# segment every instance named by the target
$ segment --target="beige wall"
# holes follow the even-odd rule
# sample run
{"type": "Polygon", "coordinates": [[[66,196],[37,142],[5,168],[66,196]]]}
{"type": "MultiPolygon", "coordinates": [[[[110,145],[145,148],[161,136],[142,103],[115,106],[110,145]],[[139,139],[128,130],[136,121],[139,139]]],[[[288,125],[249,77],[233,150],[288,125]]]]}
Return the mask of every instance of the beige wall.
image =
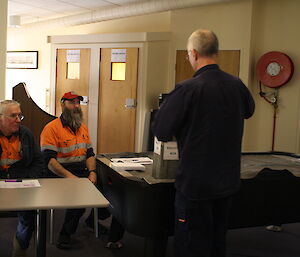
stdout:
{"type": "Polygon", "coordinates": [[[0,29],[1,33],[0,42],[0,99],[4,99],[5,97],[5,81],[6,61],[6,44],[7,18],[7,0],[0,0],[0,29]]]}
{"type": "MultiPolygon", "coordinates": [[[[275,144],[275,150],[300,153],[299,137],[300,133],[299,127],[300,93],[299,81],[300,77],[297,69],[300,65],[300,54],[299,49],[300,37],[299,28],[300,18],[299,14],[300,6],[300,1],[296,0],[270,0],[258,1],[254,1],[253,24],[253,49],[251,65],[252,69],[251,75],[253,79],[251,85],[256,103],[256,111],[253,119],[249,121],[249,126],[247,132],[247,136],[252,139],[248,141],[248,148],[257,151],[266,151],[271,150],[272,143],[273,119],[273,107],[258,96],[259,88],[258,81],[254,73],[256,64],[260,56],[270,51],[280,51],[288,54],[294,63],[295,67],[295,71],[292,79],[284,86],[279,91],[279,105],[276,123],[275,144]]],[[[273,91],[268,89],[264,90],[273,91]]]]}
{"type": "Polygon", "coordinates": [[[167,75],[170,69],[169,56],[169,52],[170,46],[169,42],[165,41],[161,42],[160,41],[156,42],[151,42],[147,43],[148,47],[147,48],[148,53],[147,66],[147,70],[146,79],[147,91],[146,95],[148,96],[146,100],[146,104],[145,108],[148,110],[158,108],[158,96],[162,93],[163,89],[168,83],[168,77],[167,75]]]}
{"type": "Polygon", "coordinates": [[[170,12],[164,12],[162,13],[126,18],[85,25],[70,27],[61,27],[46,31],[36,28],[33,30],[26,27],[19,29],[8,29],[8,50],[30,50],[39,51],[39,69],[35,70],[20,70],[16,69],[12,70],[7,70],[7,75],[6,98],[12,98],[12,87],[21,82],[25,82],[27,85],[29,93],[33,99],[41,108],[45,109],[46,99],[46,89],[49,89],[50,85],[51,53],[51,45],[47,43],[47,36],[52,35],[90,34],[107,33],[149,32],[153,31],[157,32],[168,31],[170,30],[170,12]]]}
{"type": "Polygon", "coordinates": [[[254,118],[246,122],[244,146],[244,151],[267,151],[271,149],[272,123],[272,106],[264,102],[258,95],[258,84],[255,74],[255,65],[260,56],[266,52],[275,50],[287,53],[293,60],[296,68],[294,76],[288,84],[280,89],[275,150],[300,153],[300,117],[299,113],[300,95],[298,83],[299,77],[297,70],[299,66],[300,54],[299,50],[300,34],[297,29],[300,19],[298,12],[300,8],[300,0],[242,0],[177,10],[173,11],[108,21],[86,25],[59,28],[49,31],[9,30],[8,37],[8,50],[38,50],[40,54],[40,70],[24,72],[15,70],[17,75],[8,74],[10,79],[17,77],[19,81],[30,80],[30,92],[37,103],[41,97],[41,106],[43,106],[45,88],[49,87],[50,75],[50,45],[45,42],[48,35],[108,33],[151,32],[168,31],[172,32],[172,38],[169,45],[160,48],[154,43],[148,45],[148,50],[152,57],[147,60],[149,70],[144,76],[147,86],[146,109],[155,107],[158,93],[170,91],[174,86],[175,50],[186,48],[186,41],[191,32],[199,28],[208,28],[216,32],[220,41],[220,49],[236,49],[241,51],[241,57],[240,76],[253,92],[257,107],[254,118]]]}
{"type": "MultiPolygon", "coordinates": [[[[213,30],[218,36],[221,50],[241,50],[241,59],[240,76],[247,85],[248,82],[249,56],[251,29],[252,1],[235,1],[233,2],[203,6],[195,8],[191,8],[174,11],[171,14],[171,30],[173,33],[171,53],[172,62],[175,64],[175,54],[177,49],[186,49],[186,41],[190,34],[197,29],[201,28],[213,30]]],[[[173,88],[174,80],[175,80],[174,69],[172,69],[170,76],[172,79],[171,83],[168,88],[169,89],[173,88]]]]}

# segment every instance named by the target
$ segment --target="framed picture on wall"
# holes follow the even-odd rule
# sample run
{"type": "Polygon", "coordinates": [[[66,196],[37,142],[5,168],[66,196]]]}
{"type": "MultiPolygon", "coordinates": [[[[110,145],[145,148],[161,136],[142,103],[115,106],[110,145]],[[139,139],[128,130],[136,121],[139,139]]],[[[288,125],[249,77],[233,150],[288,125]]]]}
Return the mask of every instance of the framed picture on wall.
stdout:
{"type": "Polygon", "coordinates": [[[7,61],[6,68],[11,69],[38,69],[38,51],[7,51],[7,61]]]}

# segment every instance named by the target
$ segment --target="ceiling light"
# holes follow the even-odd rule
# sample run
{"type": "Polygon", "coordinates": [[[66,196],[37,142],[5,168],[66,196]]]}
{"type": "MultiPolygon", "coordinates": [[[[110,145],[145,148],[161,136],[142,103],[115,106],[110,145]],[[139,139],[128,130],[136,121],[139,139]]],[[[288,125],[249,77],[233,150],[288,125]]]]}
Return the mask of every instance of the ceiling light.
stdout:
{"type": "Polygon", "coordinates": [[[11,15],[13,16],[9,16],[9,27],[12,27],[17,28],[21,27],[21,17],[18,15],[11,15]]]}

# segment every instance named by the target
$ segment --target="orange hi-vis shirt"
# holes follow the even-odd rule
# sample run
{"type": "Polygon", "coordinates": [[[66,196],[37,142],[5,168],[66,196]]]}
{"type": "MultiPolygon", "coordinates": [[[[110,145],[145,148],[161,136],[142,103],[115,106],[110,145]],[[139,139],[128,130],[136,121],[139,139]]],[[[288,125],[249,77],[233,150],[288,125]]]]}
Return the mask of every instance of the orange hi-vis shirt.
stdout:
{"type": "Polygon", "coordinates": [[[67,126],[63,126],[60,118],[57,118],[46,125],[43,130],[40,137],[41,150],[51,150],[57,152],[56,160],[61,164],[64,164],[85,161],[86,157],[87,149],[92,148],[91,144],[87,126],[83,123],[76,133],[76,134],[67,126]]]}
{"type": "Polygon", "coordinates": [[[13,135],[9,138],[3,135],[0,135],[0,143],[2,151],[1,157],[0,160],[0,168],[7,171],[11,165],[18,161],[22,159],[21,152],[21,143],[19,137],[19,135],[13,135]]]}

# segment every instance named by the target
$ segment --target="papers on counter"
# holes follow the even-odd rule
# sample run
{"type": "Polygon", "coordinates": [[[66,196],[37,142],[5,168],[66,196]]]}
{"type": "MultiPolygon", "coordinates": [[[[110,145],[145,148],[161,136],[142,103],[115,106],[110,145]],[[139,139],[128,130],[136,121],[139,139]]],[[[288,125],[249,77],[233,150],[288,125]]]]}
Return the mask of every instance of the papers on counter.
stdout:
{"type": "Polygon", "coordinates": [[[131,163],[146,164],[144,165],[151,164],[153,163],[153,160],[148,157],[137,157],[135,158],[114,158],[110,159],[111,162],[116,163],[127,163],[127,164],[131,163]]]}
{"type": "Polygon", "coordinates": [[[114,170],[118,172],[129,171],[143,171],[145,170],[145,166],[139,163],[128,163],[116,162],[112,162],[110,165],[110,167],[114,169],[114,170]]]}
{"type": "Polygon", "coordinates": [[[4,180],[0,181],[0,188],[28,188],[37,187],[41,187],[41,186],[38,180],[22,180],[6,179],[8,180],[4,180]],[[17,181],[19,182],[16,182],[17,181]]]}

